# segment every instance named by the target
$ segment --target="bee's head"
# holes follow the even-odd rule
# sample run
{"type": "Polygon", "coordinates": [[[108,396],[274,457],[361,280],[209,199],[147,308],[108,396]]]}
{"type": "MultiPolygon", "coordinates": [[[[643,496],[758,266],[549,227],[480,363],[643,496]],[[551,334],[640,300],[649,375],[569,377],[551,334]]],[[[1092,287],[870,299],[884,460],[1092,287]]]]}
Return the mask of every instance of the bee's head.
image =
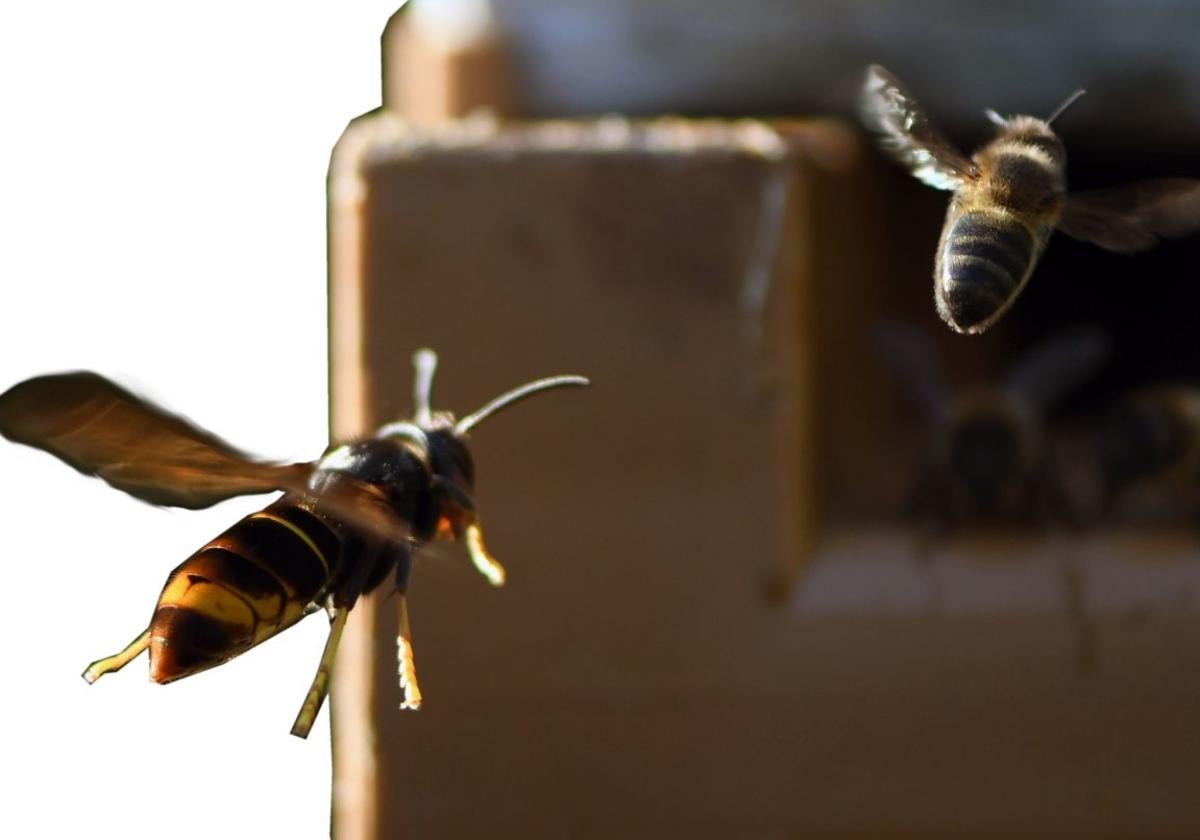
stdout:
{"type": "Polygon", "coordinates": [[[1054,135],[1051,125],[1082,97],[1087,93],[1084,89],[1077,89],[1064,100],[1048,117],[1043,120],[1030,116],[1020,115],[1009,118],[1002,117],[997,111],[989,108],[984,111],[987,118],[1005,132],[1026,130],[1050,135],[1054,135]]]}
{"type": "Polygon", "coordinates": [[[995,184],[999,186],[999,194],[992,196],[999,204],[1042,213],[1054,213],[1060,205],[1065,189],[1066,149],[1051,125],[1085,93],[1078,89],[1045,119],[1024,115],[1005,117],[990,109],[985,112],[989,120],[1000,128],[999,136],[989,147],[995,154],[995,184]]]}
{"type": "Polygon", "coordinates": [[[1066,151],[1064,145],[1046,121],[1030,116],[1016,116],[1004,121],[1004,130],[980,155],[987,161],[991,176],[988,181],[991,200],[999,206],[1006,207],[1035,223],[1053,222],[1053,216],[1060,210],[1066,190],[1066,151]]]}
{"type": "MultiPolygon", "coordinates": [[[[1046,121],[1031,116],[1018,116],[1010,120],[1010,126],[1005,135],[1006,139],[1017,145],[1023,152],[1023,156],[1029,158],[1043,170],[1047,178],[1057,181],[1065,171],[1067,159],[1066,149],[1061,139],[1046,121]]],[[[1066,184],[1058,184],[1062,189],[1066,184]]]]}
{"type": "Polygon", "coordinates": [[[1040,149],[1056,161],[1065,161],[1065,147],[1057,134],[1047,121],[1032,116],[1020,115],[1008,119],[1005,124],[1004,136],[1012,140],[1031,145],[1040,149]]]}
{"type": "Polygon", "coordinates": [[[1002,393],[990,390],[969,392],[957,400],[942,443],[942,457],[947,471],[958,488],[977,511],[995,511],[1010,504],[1020,490],[1020,484],[1031,472],[1037,454],[1033,418],[1002,393]]]}

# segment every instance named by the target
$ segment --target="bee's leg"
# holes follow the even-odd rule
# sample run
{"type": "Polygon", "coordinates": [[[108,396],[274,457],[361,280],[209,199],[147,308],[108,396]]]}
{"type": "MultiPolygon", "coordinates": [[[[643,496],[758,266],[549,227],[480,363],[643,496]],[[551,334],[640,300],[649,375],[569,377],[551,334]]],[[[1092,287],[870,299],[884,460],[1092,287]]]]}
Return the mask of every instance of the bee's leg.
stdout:
{"type": "Polygon", "coordinates": [[[1077,533],[1083,531],[1086,525],[1086,518],[1079,503],[1072,497],[1068,489],[1058,461],[1051,452],[1046,456],[1041,464],[1035,480],[1039,487],[1041,501],[1039,514],[1045,524],[1058,520],[1071,531],[1077,533]]]}
{"type": "Polygon", "coordinates": [[[360,559],[347,584],[329,597],[326,607],[331,617],[330,629],[315,676],[291,730],[291,734],[306,739],[326,698],[338,646],[350,611],[354,605],[378,556],[378,552],[367,551],[360,559]]]}
{"type": "Polygon", "coordinates": [[[90,664],[81,676],[87,683],[92,684],[101,676],[107,673],[118,671],[147,648],[150,636],[150,629],[148,628],[118,653],[98,660],[90,664]]]}
{"type": "Polygon", "coordinates": [[[905,508],[906,517],[912,524],[911,558],[920,573],[927,581],[927,602],[931,611],[940,612],[943,608],[945,598],[944,585],[937,561],[937,549],[944,542],[954,526],[952,491],[943,469],[930,455],[925,455],[922,460],[905,508]]]}
{"type": "Polygon", "coordinates": [[[933,562],[936,545],[943,540],[952,528],[952,514],[950,500],[950,489],[940,466],[927,455],[921,462],[916,480],[910,489],[904,508],[905,518],[913,523],[912,559],[920,566],[929,567],[933,562]]]}
{"type": "Polygon", "coordinates": [[[1095,670],[1097,662],[1099,645],[1095,623],[1087,609],[1086,600],[1086,579],[1085,572],[1073,558],[1063,562],[1061,584],[1066,616],[1075,630],[1076,658],[1079,673],[1088,674],[1095,670]]]}
{"type": "Polygon", "coordinates": [[[415,666],[406,590],[411,566],[411,556],[406,549],[396,562],[396,584],[398,607],[397,663],[400,688],[403,692],[402,709],[419,709],[422,701],[415,666]]]}

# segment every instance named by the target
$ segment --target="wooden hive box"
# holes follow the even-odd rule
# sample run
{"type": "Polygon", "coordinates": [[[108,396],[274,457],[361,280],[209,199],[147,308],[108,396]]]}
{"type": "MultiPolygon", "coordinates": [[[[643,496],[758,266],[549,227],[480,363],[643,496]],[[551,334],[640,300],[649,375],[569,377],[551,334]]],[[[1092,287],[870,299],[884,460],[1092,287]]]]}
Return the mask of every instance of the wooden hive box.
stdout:
{"type": "MultiPolygon", "coordinates": [[[[521,380],[572,371],[593,377],[591,390],[543,396],[481,426],[473,436],[478,500],[491,548],[511,573],[505,589],[490,590],[453,546],[426,551],[411,586],[416,654],[427,705],[417,714],[397,710],[394,608],[386,598],[368,599],[348,626],[334,694],[335,831],[341,839],[413,836],[992,836],[1193,834],[1200,818],[1188,785],[1200,768],[1194,716],[1194,618],[1170,610],[1140,633],[1111,615],[1085,631],[1103,663],[1093,674],[1079,672],[1080,617],[1063,613],[1052,565],[1013,551],[948,563],[949,612],[930,606],[927,572],[913,571],[896,531],[834,544],[814,575],[802,575],[820,524],[881,521],[908,479],[900,447],[914,447],[912,414],[874,357],[868,332],[881,316],[934,324],[928,293],[929,233],[936,230],[940,196],[911,200],[865,162],[852,135],[830,123],[600,122],[499,125],[473,120],[417,131],[383,112],[353,123],[335,153],[330,182],[332,375],[335,437],[342,438],[410,412],[411,351],[430,345],[442,354],[434,406],[465,412],[521,380]],[[768,604],[765,583],[793,597],[789,610],[768,604]]],[[[961,374],[1004,361],[1005,346],[963,343],[944,330],[935,334],[961,374]]],[[[1103,539],[1038,549],[1105,561],[1103,539]]],[[[1104,598],[1094,585],[1080,599],[1104,598]]]]}

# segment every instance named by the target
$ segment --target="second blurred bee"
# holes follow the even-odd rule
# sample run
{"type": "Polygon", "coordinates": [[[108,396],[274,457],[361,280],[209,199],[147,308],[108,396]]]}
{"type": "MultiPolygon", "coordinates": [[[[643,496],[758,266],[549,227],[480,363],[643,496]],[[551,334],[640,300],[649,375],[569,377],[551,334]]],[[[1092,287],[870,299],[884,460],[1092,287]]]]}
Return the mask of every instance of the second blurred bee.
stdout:
{"type": "Polygon", "coordinates": [[[1043,431],[1046,415],[1064,395],[1093,376],[1107,357],[1109,343],[1099,331],[1083,328],[1062,332],[1034,348],[1013,367],[1001,383],[952,391],[946,384],[930,337],[908,326],[889,325],[878,330],[877,339],[884,358],[922,408],[930,432],[912,498],[912,513],[941,531],[963,523],[983,524],[1044,521],[1055,518],[1071,522],[1077,518],[1043,431]]]}
{"type": "Polygon", "coordinates": [[[1097,459],[1101,478],[1102,512],[1111,516],[1121,507],[1126,514],[1144,508],[1168,507],[1171,513],[1190,517],[1194,515],[1200,501],[1200,386],[1182,384],[1164,384],[1134,391],[1119,401],[1108,413],[1099,434],[1097,459]]]}

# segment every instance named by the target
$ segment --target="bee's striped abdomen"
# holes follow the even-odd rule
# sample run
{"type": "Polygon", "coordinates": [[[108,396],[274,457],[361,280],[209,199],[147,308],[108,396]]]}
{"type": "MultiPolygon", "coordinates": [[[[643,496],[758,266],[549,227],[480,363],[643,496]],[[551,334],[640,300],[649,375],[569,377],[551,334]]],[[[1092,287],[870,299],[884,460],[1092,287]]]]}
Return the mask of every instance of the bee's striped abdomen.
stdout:
{"type": "Polygon", "coordinates": [[[267,509],[243,518],[171,572],[150,624],[150,657],[151,677],[157,682],[167,682],[224,662],[296,622],[329,581],[341,550],[338,536],[321,520],[285,496],[267,509]]]}
{"type": "Polygon", "coordinates": [[[978,332],[985,328],[1008,307],[1029,278],[1038,252],[1036,241],[1023,224],[1007,214],[983,210],[972,210],[956,215],[952,206],[938,251],[935,269],[935,299],[939,313],[946,322],[960,332],[978,332]]]}

